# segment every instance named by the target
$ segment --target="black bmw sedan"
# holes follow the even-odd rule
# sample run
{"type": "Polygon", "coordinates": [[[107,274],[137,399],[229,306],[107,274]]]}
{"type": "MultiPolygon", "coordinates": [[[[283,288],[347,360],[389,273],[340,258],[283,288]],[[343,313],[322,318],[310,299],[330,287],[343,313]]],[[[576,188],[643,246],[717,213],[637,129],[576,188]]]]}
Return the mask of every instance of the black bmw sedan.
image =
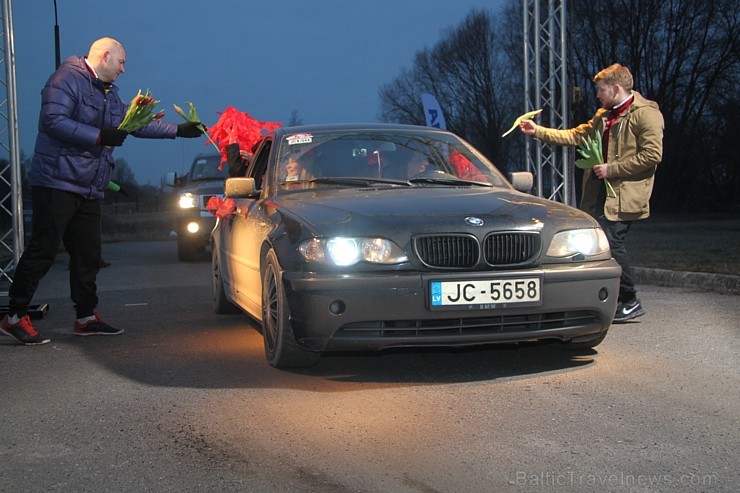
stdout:
{"type": "Polygon", "coordinates": [[[620,268],[611,257],[606,238],[594,218],[574,208],[528,194],[533,175],[515,172],[509,182],[479,151],[451,132],[425,127],[380,124],[348,125],[282,127],[264,136],[244,177],[228,178],[212,237],[212,284],[215,310],[220,313],[242,310],[261,323],[266,357],[275,368],[315,365],[322,352],[413,346],[449,346],[555,340],[567,347],[594,347],[604,339],[616,309],[620,268]]]}

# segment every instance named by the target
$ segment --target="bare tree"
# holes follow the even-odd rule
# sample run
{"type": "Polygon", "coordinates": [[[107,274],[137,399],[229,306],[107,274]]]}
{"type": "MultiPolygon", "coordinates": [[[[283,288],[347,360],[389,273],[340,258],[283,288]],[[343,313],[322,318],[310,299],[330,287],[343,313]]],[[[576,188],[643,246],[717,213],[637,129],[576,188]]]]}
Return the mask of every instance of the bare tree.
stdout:
{"type": "MultiPolygon", "coordinates": [[[[739,24],[740,4],[735,0],[713,0],[709,2],[694,0],[573,0],[572,22],[571,29],[574,49],[576,77],[584,86],[598,70],[616,62],[629,67],[635,78],[635,89],[659,103],[665,119],[664,153],[663,162],[659,167],[652,203],[658,210],[678,210],[688,207],[706,206],[706,185],[738,187],[737,156],[733,160],[735,168],[722,157],[724,151],[716,142],[722,138],[722,130],[737,122],[736,114],[723,110],[738,107],[736,83],[739,73],[739,24]]],[[[728,194],[718,193],[717,198],[728,194]]]]}
{"type": "Polygon", "coordinates": [[[506,53],[499,45],[496,34],[499,30],[496,21],[486,12],[473,10],[460,25],[447,31],[440,42],[430,49],[424,49],[417,53],[411,69],[403,69],[395,80],[381,88],[382,120],[424,125],[425,119],[420,93],[428,92],[435,95],[441,106],[448,128],[464,137],[496,163],[501,163],[506,170],[508,142],[501,139],[501,135],[520,112],[522,104],[517,85],[520,78],[519,73],[513,74],[510,60],[506,53]]]}
{"type": "MultiPolygon", "coordinates": [[[[583,89],[584,98],[573,107],[573,122],[585,121],[592,116],[597,102],[591,90],[593,74],[615,62],[629,67],[635,78],[635,89],[659,103],[665,119],[664,156],[658,171],[652,203],[655,210],[668,210],[728,208],[738,204],[740,185],[740,141],[737,137],[737,111],[740,107],[736,85],[740,75],[740,4],[735,0],[572,0],[568,3],[573,57],[573,84],[583,89]]],[[[424,125],[424,114],[420,94],[428,91],[439,99],[449,129],[464,137],[505,170],[512,170],[518,163],[510,158],[521,154],[521,138],[500,139],[500,135],[523,109],[522,5],[520,0],[510,0],[496,20],[485,12],[473,10],[460,25],[447,31],[433,48],[418,51],[410,69],[403,69],[398,77],[380,89],[381,113],[383,120],[424,125]]]]}
{"type": "Polygon", "coordinates": [[[298,111],[294,109],[291,113],[290,119],[287,125],[285,126],[296,126],[303,125],[303,120],[299,115],[298,111]]]}
{"type": "Polygon", "coordinates": [[[138,191],[138,185],[134,173],[125,159],[121,158],[116,159],[116,165],[112,172],[111,179],[114,182],[125,189],[132,197],[136,195],[138,191]]]}

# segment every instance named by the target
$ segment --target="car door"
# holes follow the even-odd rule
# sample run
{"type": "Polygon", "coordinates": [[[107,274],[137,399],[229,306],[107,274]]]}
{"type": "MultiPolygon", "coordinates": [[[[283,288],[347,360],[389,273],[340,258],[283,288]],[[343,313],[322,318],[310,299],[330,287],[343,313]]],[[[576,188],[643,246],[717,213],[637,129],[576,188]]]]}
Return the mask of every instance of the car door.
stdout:
{"type": "Polygon", "coordinates": [[[249,312],[254,318],[261,319],[261,250],[270,227],[266,217],[264,204],[267,191],[265,178],[268,173],[271,152],[273,147],[271,138],[266,138],[258,149],[246,176],[254,179],[257,197],[236,199],[236,209],[230,225],[230,237],[227,247],[230,251],[229,258],[232,285],[237,302],[249,312]]]}

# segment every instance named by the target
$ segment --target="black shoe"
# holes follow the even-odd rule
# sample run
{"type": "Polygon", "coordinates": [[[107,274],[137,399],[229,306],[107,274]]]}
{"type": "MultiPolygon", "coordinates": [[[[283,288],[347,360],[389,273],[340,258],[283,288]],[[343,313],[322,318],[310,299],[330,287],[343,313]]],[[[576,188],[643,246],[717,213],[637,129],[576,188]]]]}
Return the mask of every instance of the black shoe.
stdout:
{"type": "Polygon", "coordinates": [[[644,315],[645,313],[638,298],[636,298],[631,301],[625,303],[621,301],[618,305],[615,316],[612,323],[623,323],[627,321],[644,315]]]}
{"type": "Polygon", "coordinates": [[[96,319],[83,323],[75,321],[74,328],[74,335],[77,336],[106,335],[117,335],[122,333],[124,329],[118,329],[111,326],[104,322],[99,316],[97,312],[94,315],[96,319]]]}
{"type": "Polygon", "coordinates": [[[14,324],[9,323],[8,315],[5,315],[2,321],[0,332],[1,332],[14,338],[21,343],[25,345],[39,345],[48,343],[51,339],[40,336],[33,326],[28,315],[22,316],[18,322],[14,324]]]}

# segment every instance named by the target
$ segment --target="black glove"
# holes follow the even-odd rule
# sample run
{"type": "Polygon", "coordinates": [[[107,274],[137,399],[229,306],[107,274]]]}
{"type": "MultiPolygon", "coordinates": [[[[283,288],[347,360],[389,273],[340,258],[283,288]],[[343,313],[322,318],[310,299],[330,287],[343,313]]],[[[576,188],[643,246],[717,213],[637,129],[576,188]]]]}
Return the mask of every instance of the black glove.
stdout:
{"type": "MultiPolygon", "coordinates": [[[[203,135],[203,131],[200,127],[202,124],[199,122],[187,122],[178,125],[176,136],[178,137],[191,138],[195,138],[199,137],[203,135]]],[[[202,127],[205,128],[205,126],[202,127]]]]}
{"type": "Polygon", "coordinates": [[[129,193],[121,186],[119,186],[119,188],[118,193],[119,193],[126,197],[130,197],[129,193]]]}
{"type": "Polygon", "coordinates": [[[129,133],[125,131],[114,128],[102,129],[100,135],[100,144],[104,146],[121,146],[129,133]]]}

